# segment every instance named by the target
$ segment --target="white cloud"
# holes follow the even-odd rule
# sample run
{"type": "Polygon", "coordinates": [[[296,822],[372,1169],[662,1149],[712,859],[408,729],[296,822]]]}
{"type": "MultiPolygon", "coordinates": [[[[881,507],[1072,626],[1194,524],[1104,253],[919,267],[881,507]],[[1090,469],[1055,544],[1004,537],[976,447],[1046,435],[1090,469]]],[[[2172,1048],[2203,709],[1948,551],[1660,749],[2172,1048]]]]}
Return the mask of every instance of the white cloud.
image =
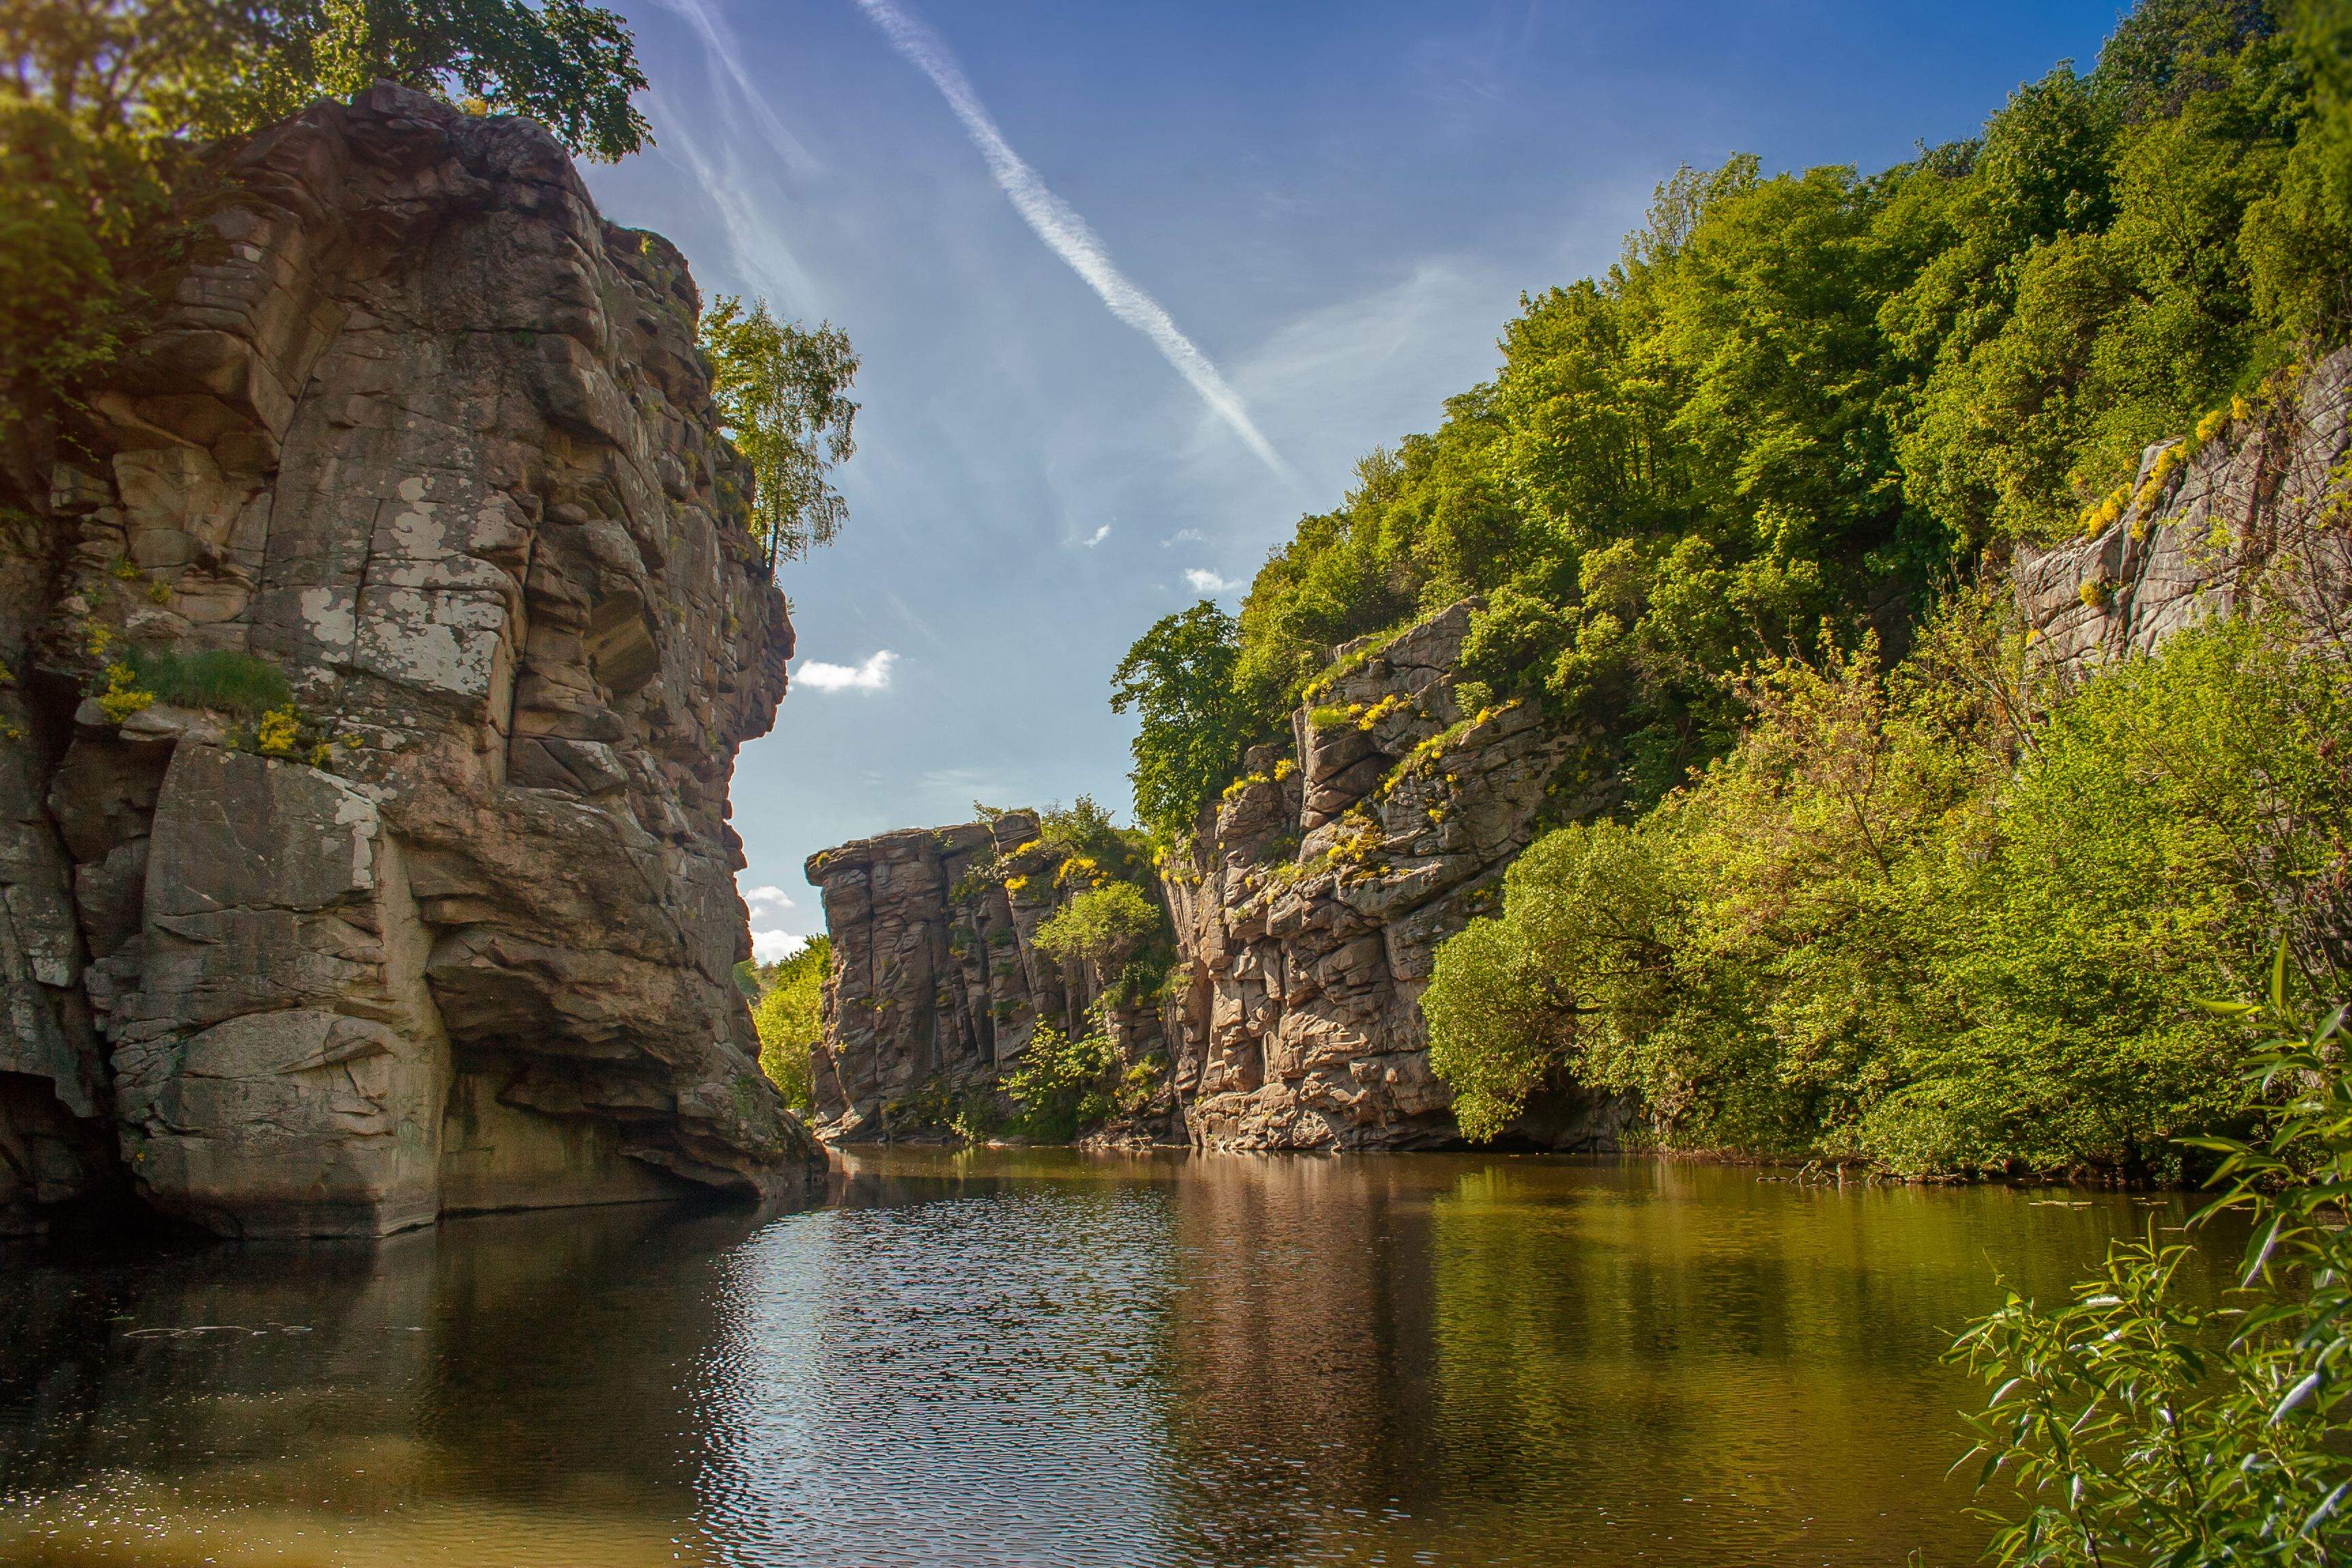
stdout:
{"type": "Polygon", "coordinates": [[[1097,235],[1076,210],[1055,194],[1009,144],[942,39],[928,25],[888,0],[857,0],[898,53],[932,79],[1009,199],[1037,237],[1088,284],[1116,317],[1149,339],[1205,403],[1276,474],[1290,479],[1296,475],[1255,425],[1244,403],[1213,364],[1180,330],[1162,306],[1118,269],[1097,235]]]}
{"type": "Polygon", "coordinates": [[[1098,527],[1089,539],[1084,542],[1087,548],[1097,546],[1108,537],[1111,531],[1110,525],[1107,524],[1098,527]]]}
{"type": "Polygon", "coordinates": [[[1205,537],[1199,530],[1187,527],[1180,530],[1160,542],[1162,548],[1169,548],[1180,542],[1205,542],[1205,537]]]}
{"type": "Polygon", "coordinates": [[[847,666],[814,660],[803,660],[793,673],[792,680],[821,691],[856,690],[864,693],[884,690],[890,686],[892,668],[898,657],[889,649],[879,650],[856,666],[847,666]]]}
{"type": "Polygon", "coordinates": [[[795,902],[782,888],[772,885],[765,885],[747,890],[743,895],[748,905],[754,910],[770,909],[790,909],[795,907],[795,902]]]}
{"type": "Polygon", "coordinates": [[[791,956],[802,949],[810,940],[806,935],[777,930],[752,932],[753,955],[756,961],[763,963],[775,962],[791,956]]]}
{"type": "Polygon", "coordinates": [[[1241,586],[1241,583],[1225,580],[1214,572],[1195,568],[1187,570],[1184,574],[1185,580],[1195,592],[1209,595],[1222,594],[1241,586]]]}

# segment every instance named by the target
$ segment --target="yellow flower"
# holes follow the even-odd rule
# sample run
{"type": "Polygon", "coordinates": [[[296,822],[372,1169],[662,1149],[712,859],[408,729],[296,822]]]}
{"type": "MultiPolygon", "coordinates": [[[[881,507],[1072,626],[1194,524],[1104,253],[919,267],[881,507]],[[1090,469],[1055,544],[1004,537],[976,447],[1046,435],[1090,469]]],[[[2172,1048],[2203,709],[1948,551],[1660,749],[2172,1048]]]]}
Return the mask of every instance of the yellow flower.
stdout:
{"type": "Polygon", "coordinates": [[[98,695],[100,705],[110,722],[121,723],[134,713],[145,710],[155,701],[154,694],[138,688],[135,673],[128,663],[117,661],[106,668],[106,686],[98,695]]]}
{"type": "Polygon", "coordinates": [[[299,756],[300,722],[299,713],[291,702],[262,714],[256,730],[256,750],[263,755],[294,760],[299,756]]]}

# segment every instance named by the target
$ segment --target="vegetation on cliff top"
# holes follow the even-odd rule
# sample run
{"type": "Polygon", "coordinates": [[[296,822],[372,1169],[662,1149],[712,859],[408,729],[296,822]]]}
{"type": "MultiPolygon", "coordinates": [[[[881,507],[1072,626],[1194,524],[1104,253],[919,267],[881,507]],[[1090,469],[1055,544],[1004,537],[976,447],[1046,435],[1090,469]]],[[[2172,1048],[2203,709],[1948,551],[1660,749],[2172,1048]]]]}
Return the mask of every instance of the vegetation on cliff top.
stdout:
{"type": "Polygon", "coordinates": [[[1899,655],[1941,583],[2015,543],[2066,535],[2132,477],[2142,447],[2255,392],[2308,341],[2339,341],[2352,314],[2344,256],[2352,241],[2352,28],[2340,0],[2307,0],[2289,13],[2253,0],[2147,0],[2125,21],[2087,75],[2064,66],[2019,89],[1977,137],[1873,175],[1837,166],[1769,176],[1752,156],[1675,177],[1607,275],[1525,299],[1494,379],[1451,400],[1440,428],[1370,455],[1339,508],[1307,518],[1257,574],[1235,623],[1208,605],[1168,616],[1139,640],[1116,679],[1119,700],[1143,709],[1134,769],[1139,817],[1163,837],[1186,834],[1255,741],[1275,739],[1341,642],[1396,626],[1472,593],[1486,596],[1464,674],[1598,724],[1626,809],[1643,810],[1733,743],[1749,713],[1732,678],[1761,660],[1854,647],[1867,632],[1899,655]]]}
{"type": "Polygon", "coordinates": [[[366,5],[297,0],[18,0],[0,8],[0,435],[65,411],[153,312],[152,288],[201,238],[185,219],[212,186],[215,148],[280,120],[320,96],[350,96],[378,79],[393,80],[494,112],[525,113],[546,122],[575,153],[612,161],[649,139],[632,96],[646,86],[627,28],[615,13],[576,0],[370,0],[366,5]]]}
{"type": "MultiPolygon", "coordinates": [[[[615,12],[577,0],[16,0],[0,7],[0,439],[36,446],[71,432],[83,395],[152,320],[171,278],[212,242],[196,217],[217,192],[221,150],[323,98],[348,98],[383,79],[442,97],[478,114],[523,114],[542,122],[574,153],[615,162],[651,142],[634,96],[646,87],[628,26],[615,12]]],[[[855,353],[838,328],[777,322],[763,303],[720,296],[699,325],[723,426],[751,469],[751,523],[774,563],[831,541],[846,515],[828,472],[853,453],[855,353]]],[[[37,490],[39,478],[14,473],[15,482],[37,490]]]]}

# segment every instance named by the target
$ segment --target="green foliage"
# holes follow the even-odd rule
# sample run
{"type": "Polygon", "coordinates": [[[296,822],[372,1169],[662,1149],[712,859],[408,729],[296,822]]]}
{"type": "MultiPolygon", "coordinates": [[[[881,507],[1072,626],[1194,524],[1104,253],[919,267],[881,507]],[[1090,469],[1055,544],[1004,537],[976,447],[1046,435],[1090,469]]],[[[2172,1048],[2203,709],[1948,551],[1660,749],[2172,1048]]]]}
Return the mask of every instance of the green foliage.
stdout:
{"type": "Polygon", "coordinates": [[[2316,968],[2342,965],[2336,923],[2352,824],[2352,781],[2335,741],[2352,722],[2352,677],[2268,624],[2235,621],[2177,637],[2159,657],[2122,662],[2036,712],[1994,605],[1963,596],[1930,626],[1914,656],[1882,679],[1868,643],[1852,656],[1767,665],[1740,689],[1758,719],[1731,752],[1634,826],[1585,824],[1542,838],[1507,874],[1504,909],[1443,947],[1423,1004],[1435,1068],[1454,1086],[1465,1131],[1489,1136],[1559,1076],[1642,1094],[1663,1140],[1679,1146],[1867,1159],[1903,1171],[2095,1169],[2137,1177],[2178,1173],[2173,1138],[2232,1126],[2247,1112],[2222,1032],[2190,1004],[2242,982],[2248,959],[2284,925],[2316,968]]]}
{"type": "Polygon", "coordinates": [[[1170,842],[1192,831],[1202,806],[1214,796],[1236,768],[1250,733],[1251,715],[1233,687],[1239,649],[1235,623],[1212,601],[1202,600],[1190,608],[1163,617],[1137,640],[1114,672],[1112,708],[1119,713],[1137,708],[1142,726],[1132,745],[1135,815],[1154,836],[1170,842]]]}
{"type": "Polygon", "coordinates": [[[1010,1130],[1038,1142],[1067,1142],[1085,1126],[1106,1120],[1116,1110],[1120,1086],[1118,1055],[1107,1035],[1092,1034],[1074,1039],[1048,1025],[1039,1024],[1013,1068],[1002,1080],[1002,1087],[1019,1110],[1010,1130]]]}
{"type": "Polygon", "coordinates": [[[846,520],[846,503],[828,479],[831,468],[854,455],[853,426],[859,405],[846,395],[860,363],[845,333],[827,321],[812,330],[775,321],[762,299],[745,310],[739,297],[719,296],[701,319],[700,343],[712,367],[713,395],[727,435],[751,467],[753,478],[751,510],[755,532],[768,543],[771,561],[801,559],[810,549],[831,543],[846,520]]]}
{"type": "Polygon", "coordinates": [[[2273,1130],[2261,1141],[2197,1140],[2224,1160],[2215,1178],[2227,1191],[2197,1222],[2240,1212],[2252,1223],[2239,1289],[2221,1310],[2201,1307],[2179,1284],[2191,1249],[2148,1237],[2113,1245],[2102,1269],[2056,1309],[2012,1294],[2001,1309],[1969,1326],[1952,1352],[1995,1391],[1972,1416],[1980,1489],[2001,1483],[1987,1517],[2003,1525],[1990,1553],[2001,1564],[2094,1568],[2157,1563],[2199,1568],[2243,1563],[2322,1564],[2339,1560],[2352,1527],[2343,1505],[2352,1491],[2352,1430],[2346,1365],[2352,1348],[2352,1233],[2343,1226],[2343,1194],[2352,1187],[2352,1088],[2346,1079],[2344,1007],[2316,1018],[2288,1003],[2286,951],[2280,949],[2269,1005],[2224,1010],[2293,1031],[2260,1048],[2245,1075],[2250,1092],[2273,1105],[2273,1130]]]}
{"type": "Polygon", "coordinates": [[[1163,912],[1130,882],[1113,880],[1081,891],[1036,929],[1034,946],[1060,964],[1089,963],[1105,973],[1139,953],[1166,929],[1163,912]]]}
{"type": "Polygon", "coordinates": [[[752,1007],[762,1071],[793,1110],[805,1112],[813,1107],[812,1048],[822,1037],[822,994],[831,962],[830,938],[819,935],[789,957],[759,972],[762,993],[752,1007]]]}
{"type": "Polygon", "coordinates": [[[1166,700],[1136,742],[1139,816],[1167,834],[1234,775],[1247,744],[1276,736],[1346,641],[1398,626],[1473,593],[1486,596],[1465,654],[1465,675],[1497,695],[1525,695],[1599,734],[1598,760],[1629,807],[1649,806],[1729,748],[1749,713],[1734,677],[1755,663],[1858,645],[1868,631],[1900,653],[1938,584],[2023,542],[2063,536],[2133,474],[2143,447],[2257,390],[2282,364],[2352,332],[2352,21],[2342,0],[2299,0],[2287,22],[2263,0],[2148,0],[2125,19],[2088,75],[2063,65],[2015,92],[1979,137],[1870,176],[1839,166],[1770,176],[1748,155],[1670,180],[1608,274],[1524,299],[1494,379],[1449,401],[1439,428],[1369,455],[1338,509],[1305,518],[1253,582],[1234,635],[1178,643],[1165,621],[1129,657],[1166,700]]]}
{"type": "Polygon", "coordinates": [[[253,719],[293,701],[293,692],[285,673],[268,660],[232,650],[211,650],[186,656],[168,650],[131,647],[124,655],[138,685],[159,701],[178,706],[211,710],[253,719]]]}

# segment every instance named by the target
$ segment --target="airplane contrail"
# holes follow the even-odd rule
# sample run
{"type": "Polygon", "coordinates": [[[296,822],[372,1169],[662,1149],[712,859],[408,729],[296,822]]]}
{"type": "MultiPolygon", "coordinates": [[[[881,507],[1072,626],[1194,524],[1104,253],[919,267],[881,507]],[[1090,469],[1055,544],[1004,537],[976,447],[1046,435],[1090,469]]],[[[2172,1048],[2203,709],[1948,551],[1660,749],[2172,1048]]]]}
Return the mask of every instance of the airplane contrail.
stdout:
{"type": "Polygon", "coordinates": [[[1053,193],[1008,143],[939,34],[890,0],[856,0],[902,56],[928,76],[947,101],[1012,204],[1036,235],[1094,289],[1112,313],[1149,339],[1207,404],[1273,471],[1288,479],[1294,472],[1253,423],[1244,404],[1212,363],[1180,330],[1162,306],[1118,269],[1099,237],[1075,209],[1053,193]]]}

